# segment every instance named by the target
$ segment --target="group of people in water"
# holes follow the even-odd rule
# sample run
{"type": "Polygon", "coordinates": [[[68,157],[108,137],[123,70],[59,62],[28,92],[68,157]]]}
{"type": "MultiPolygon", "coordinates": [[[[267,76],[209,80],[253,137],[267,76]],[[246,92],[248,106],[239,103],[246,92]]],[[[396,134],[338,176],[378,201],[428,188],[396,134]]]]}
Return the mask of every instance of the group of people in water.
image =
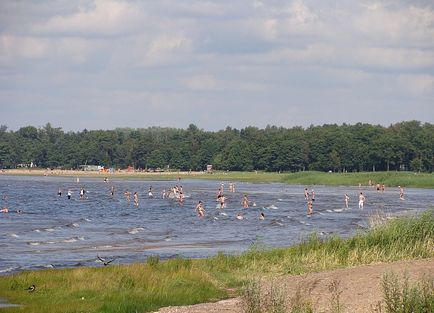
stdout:
{"type": "MultiPolygon", "coordinates": [[[[315,200],[315,193],[313,189],[309,192],[308,188],[305,188],[304,193],[305,200],[307,201],[307,215],[310,216],[313,214],[313,204],[315,200]]],[[[359,209],[363,209],[366,201],[366,197],[362,191],[360,191],[358,195],[358,207],[359,209]]],[[[346,192],[344,195],[344,203],[345,209],[349,209],[349,202],[350,198],[348,194],[346,192]]],[[[385,185],[383,184],[376,184],[376,188],[377,192],[385,192],[385,185]]],[[[405,200],[403,187],[399,186],[398,185],[399,191],[399,199],[401,200],[405,200]]],[[[370,179],[368,186],[373,186],[373,185],[370,179]]],[[[359,188],[361,188],[361,184],[359,184],[359,188]]]]}
{"type": "MultiPolygon", "coordinates": [[[[162,194],[162,199],[171,199],[183,204],[186,196],[185,196],[182,185],[175,185],[175,186],[167,189],[163,189],[162,194]]],[[[304,198],[307,204],[307,216],[309,217],[314,214],[315,192],[313,189],[304,188],[304,198]]],[[[217,205],[216,208],[221,210],[226,208],[227,204],[227,197],[224,192],[224,185],[222,182],[217,191],[216,198],[217,205]]],[[[251,206],[256,207],[256,201],[250,201],[247,194],[243,194],[240,203],[243,209],[247,209],[251,206]]],[[[206,211],[203,201],[198,201],[195,208],[195,212],[199,218],[204,218],[206,211]]],[[[358,195],[358,208],[363,209],[367,198],[361,190],[358,195]]],[[[376,188],[377,192],[385,193],[385,186],[380,184],[373,185],[370,180],[368,186],[376,188]]],[[[79,193],[79,200],[87,199],[85,187],[81,187],[79,193]]],[[[346,192],[344,195],[344,208],[347,209],[349,208],[350,197],[346,192]]],[[[133,201],[135,206],[139,207],[139,195],[136,190],[133,194],[133,201]]],[[[131,192],[125,189],[124,193],[124,197],[127,202],[131,202],[131,192]]],[[[398,185],[399,191],[399,200],[405,200],[403,187],[399,186],[398,185]]],[[[154,198],[154,190],[152,186],[150,186],[147,194],[149,198],[154,198]]],[[[229,193],[235,193],[235,183],[229,183],[229,193]]],[[[110,196],[114,197],[116,188],[113,184],[110,188],[110,196]]],[[[4,206],[0,209],[0,213],[8,213],[9,211],[8,206],[4,206]]],[[[236,219],[240,220],[244,219],[243,212],[237,212],[236,219]]],[[[71,189],[67,189],[67,199],[72,199],[72,193],[71,189]]],[[[261,221],[265,219],[265,215],[262,211],[258,217],[261,221]]],[[[61,198],[63,191],[59,187],[57,195],[61,198]]],[[[6,202],[7,198],[4,195],[2,199],[6,202]]],[[[108,182],[108,180],[104,178],[104,182],[108,182]]],[[[359,188],[362,186],[359,183],[359,188]]]]}

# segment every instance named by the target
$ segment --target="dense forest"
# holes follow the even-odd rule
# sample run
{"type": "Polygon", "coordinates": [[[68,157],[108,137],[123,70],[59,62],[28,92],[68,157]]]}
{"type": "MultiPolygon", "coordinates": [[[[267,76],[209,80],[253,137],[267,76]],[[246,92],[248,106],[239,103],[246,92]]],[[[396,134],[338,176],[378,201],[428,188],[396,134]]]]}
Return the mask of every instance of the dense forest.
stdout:
{"type": "Polygon", "coordinates": [[[117,169],[131,166],[137,169],[204,170],[207,164],[212,164],[214,169],[231,170],[300,171],[304,170],[333,171],[372,171],[405,170],[432,172],[434,168],[434,124],[409,121],[393,124],[388,127],[367,124],[343,125],[329,124],[318,126],[286,128],[269,126],[264,129],[249,127],[240,130],[229,127],[216,132],[203,131],[192,124],[186,129],[164,128],[155,127],[139,129],[126,128],[111,130],[85,130],[77,132],[66,132],[49,124],[38,128],[31,126],[23,127],[16,131],[10,131],[7,126],[0,126],[0,168],[12,168],[33,164],[43,168],[56,168],[75,169],[84,164],[100,165],[117,169]]]}

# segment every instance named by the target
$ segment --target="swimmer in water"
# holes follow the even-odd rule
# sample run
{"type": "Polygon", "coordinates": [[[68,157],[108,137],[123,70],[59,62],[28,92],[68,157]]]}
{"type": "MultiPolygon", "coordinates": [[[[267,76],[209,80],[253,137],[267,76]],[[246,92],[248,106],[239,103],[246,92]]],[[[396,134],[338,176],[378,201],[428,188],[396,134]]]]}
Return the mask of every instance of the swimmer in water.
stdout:
{"type": "Polygon", "coordinates": [[[260,214],[259,220],[265,220],[265,215],[262,211],[260,214]]]}
{"type": "Polygon", "coordinates": [[[151,185],[149,188],[148,194],[149,198],[153,198],[153,192],[152,191],[153,189],[151,185]]]}
{"type": "Polygon", "coordinates": [[[305,200],[308,200],[309,195],[308,188],[305,188],[304,193],[305,200]]]}
{"type": "Polygon", "coordinates": [[[8,213],[9,211],[10,210],[6,207],[5,207],[1,209],[0,208],[0,213],[8,213]]]}
{"type": "Polygon", "coordinates": [[[59,198],[62,194],[62,191],[59,187],[58,194],[59,198]]]}
{"type": "Polygon", "coordinates": [[[72,194],[71,190],[68,190],[67,193],[67,198],[70,199],[71,199],[72,194]]]}
{"type": "Polygon", "coordinates": [[[245,219],[244,218],[242,214],[241,213],[237,213],[236,218],[236,219],[241,220],[245,219]]]}

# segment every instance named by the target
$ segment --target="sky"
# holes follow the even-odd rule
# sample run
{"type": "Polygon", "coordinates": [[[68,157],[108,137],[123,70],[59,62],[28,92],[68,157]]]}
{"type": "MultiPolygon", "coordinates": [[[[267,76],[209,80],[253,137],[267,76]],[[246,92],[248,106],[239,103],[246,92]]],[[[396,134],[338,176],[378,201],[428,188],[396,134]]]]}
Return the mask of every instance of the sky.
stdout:
{"type": "Polygon", "coordinates": [[[0,124],[13,131],[26,126],[42,127],[48,123],[67,131],[80,131],[84,129],[146,128],[151,126],[187,128],[190,123],[204,130],[214,131],[230,127],[239,129],[249,126],[263,128],[269,125],[288,127],[362,122],[387,126],[393,123],[412,120],[434,123],[434,1],[405,0],[381,1],[321,0],[179,0],[129,1],[99,0],[89,1],[0,0],[0,124]]]}

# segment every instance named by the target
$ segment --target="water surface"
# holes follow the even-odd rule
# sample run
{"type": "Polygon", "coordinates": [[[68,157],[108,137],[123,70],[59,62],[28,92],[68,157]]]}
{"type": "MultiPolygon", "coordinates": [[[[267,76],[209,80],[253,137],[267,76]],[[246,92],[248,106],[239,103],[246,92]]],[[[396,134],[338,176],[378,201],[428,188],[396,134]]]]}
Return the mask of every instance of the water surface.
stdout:
{"type": "Polygon", "coordinates": [[[228,200],[225,210],[216,209],[216,193],[222,182],[203,180],[161,181],[117,180],[104,182],[103,178],[80,178],[79,182],[69,177],[20,177],[2,175],[0,179],[0,195],[7,198],[1,200],[1,206],[8,206],[11,213],[0,213],[0,274],[31,269],[86,266],[100,266],[97,256],[104,258],[116,258],[114,263],[127,263],[143,261],[150,255],[158,255],[163,258],[178,256],[191,257],[205,257],[213,255],[220,251],[233,254],[241,253],[254,243],[275,247],[288,246],[298,242],[315,232],[322,236],[333,234],[348,236],[366,227],[369,216],[378,211],[393,216],[421,212],[434,205],[434,189],[405,189],[405,201],[399,200],[399,188],[389,188],[382,194],[369,187],[342,187],[308,186],[309,190],[315,188],[314,216],[306,217],[306,202],[303,194],[305,186],[297,186],[274,183],[266,184],[236,183],[236,193],[228,193],[228,182],[223,182],[228,200]],[[162,199],[162,190],[181,184],[187,197],[183,205],[171,199],[162,199]],[[123,194],[126,190],[139,193],[139,206],[135,207],[132,201],[128,203],[123,194]],[[206,211],[205,219],[199,219],[195,212],[195,205],[200,200],[204,202],[206,211]],[[357,209],[357,195],[361,190],[365,193],[367,200],[364,210],[357,209]],[[247,194],[251,202],[256,202],[256,207],[241,209],[242,194],[247,194]],[[350,195],[350,207],[347,211],[343,209],[345,192],[350,195]],[[79,192],[82,186],[87,191],[85,199],[79,200],[79,192]],[[154,198],[149,198],[148,190],[151,185],[154,191],[154,198]],[[234,217],[240,212],[244,215],[244,220],[238,220],[234,217]],[[73,192],[70,200],[65,196],[68,189],[73,192]],[[258,220],[261,212],[265,213],[265,221],[258,220]],[[114,198],[110,194],[111,186],[115,186],[114,198]],[[56,194],[59,188],[63,191],[62,197],[56,194]]]}

